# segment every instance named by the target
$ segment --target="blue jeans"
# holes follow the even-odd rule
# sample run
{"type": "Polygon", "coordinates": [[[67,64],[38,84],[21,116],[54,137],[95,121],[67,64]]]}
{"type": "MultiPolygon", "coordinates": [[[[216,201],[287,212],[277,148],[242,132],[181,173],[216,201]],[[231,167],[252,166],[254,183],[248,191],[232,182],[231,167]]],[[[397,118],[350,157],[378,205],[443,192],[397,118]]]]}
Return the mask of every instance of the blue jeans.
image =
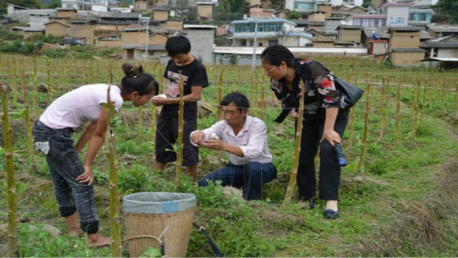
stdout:
{"type": "Polygon", "coordinates": [[[223,186],[232,186],[236,188],[243,188],[243,195],[246,200],[258,200],[262,199],[262,190],[265,184],[271,181],[277,177],[277,172],[272,163],[267,163],[251,162],[244,165],[237,165],[229,164],[222,168],[202,178],[198,183],[199,186],[208,186],[207,180],[214,181],[221,181],[223,186]]]}
{"type": "Polygon", "coordinates": [[[99,219],[95,205],[94,198],[94,187],[85,183],[81,183],[76,180],[78,176],[84,173],[84,167],[73,145],[74,141],[71,137],[73,130],[69,128],[61,129],[54,129],[50,128],[38,121],[33,129],[35,147],[46,155],[46,160],[49,167],[54,186],[54,190],[60,212],[62,217],[68,217],[78,211],[80,218],[81,229],[89,234],[98,233],[99,219]]]}

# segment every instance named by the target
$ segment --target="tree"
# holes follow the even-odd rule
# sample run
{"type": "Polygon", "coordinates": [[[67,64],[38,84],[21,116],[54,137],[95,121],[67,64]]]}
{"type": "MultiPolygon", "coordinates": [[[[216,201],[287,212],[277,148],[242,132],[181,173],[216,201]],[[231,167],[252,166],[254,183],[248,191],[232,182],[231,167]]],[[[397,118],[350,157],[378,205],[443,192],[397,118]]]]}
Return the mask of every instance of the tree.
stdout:
{"type": "Polygon", "coordinates": [[[10,2],[12,3],[19,6],[31,8],[40,8],[40,5],[38,1],[36,0],[15,0],[10,2]]]}
{"type": "Polygon", "coordinates": [[[291,20],[292,19],[297,19],[301,18],[301,14],[296,11],[292,10],[294,11],[288,11],[287,14],[287,19],[291,20]]]}
{"type": "Polygon", "coordinates": [[[440,0],[437,4],[433,6],[433,9],[437,12],[436,16],[442,16],[447,19],[450,23],[458,23],[458,1],[454,0],[440,0]]]}

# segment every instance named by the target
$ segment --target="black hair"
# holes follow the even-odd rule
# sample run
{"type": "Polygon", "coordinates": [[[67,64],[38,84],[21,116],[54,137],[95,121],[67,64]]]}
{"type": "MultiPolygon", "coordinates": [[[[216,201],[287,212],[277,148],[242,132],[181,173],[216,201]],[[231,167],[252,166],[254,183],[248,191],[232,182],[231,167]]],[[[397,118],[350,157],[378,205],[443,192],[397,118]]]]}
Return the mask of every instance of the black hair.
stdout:
{"type": "Polygon", "coordinates": [[[223,99],[220,104],[222,106],[227,106],[231,104],[232,103],[236,106],[239,111],[242,112],[249,109],[250,105],[248,98],[246,96],[239,92],[234,92],[227,94],[223,99]]]}
{"type": "Polygon", "coordinates": [[[275,46],[270,46],[265,49],[264,50],[261,55],[261,60],[265,61],[271,64],[271,65],[278,66],[283,62],[285,62],[288,67],[295,67],[295,61],[296,59],[290,50],[284,46],[280,45],[273,45],[275,46]]]}
{"type": "Polygon", "coordinates": [[[176,35],[178,36],[173,36],[169,38],[168,39],[165,46],[167,52],[170,57],[172,57],[179,54],[188,54],[191,50],[191,44],[189,40],[189,39],[182,35],[176,35]]]}
{"type": "Polygon", "coordinates": [[[125,74],[121,82],[121,91],[124,93],[130,93],[136,91],[138,92],[140,96],[148,94],[154,91],[156,96],[159,90],[159,84],[152,75],[148,73],[144,73],[142,66],[140,65],[136,67],[129,63],[122,64],[122,68],[125,74]]]}

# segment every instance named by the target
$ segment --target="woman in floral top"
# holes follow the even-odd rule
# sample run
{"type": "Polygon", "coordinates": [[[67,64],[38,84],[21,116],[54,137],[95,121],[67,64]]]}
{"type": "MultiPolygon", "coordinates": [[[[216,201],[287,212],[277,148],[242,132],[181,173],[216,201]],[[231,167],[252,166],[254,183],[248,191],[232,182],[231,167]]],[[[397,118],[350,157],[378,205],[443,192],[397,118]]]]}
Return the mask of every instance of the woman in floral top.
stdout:
{"type": "Polygon", "coordinates": [[[309,208],[313,208],[315,200],[316,184],[314,158],[320,146],[319,198],[327,201],[324,216],[328,219],[333,219],[339,217],[338,204],[338,191],[341,170],[334,146],[341,143],[343,134],[348,121],[348,110],[341,109],[343,98],[334,83],[334,77],[330,71],[318,62],[300,59],[296,59],[292,53],[284,46],[277,45],[268,47],[261,53],[262,64],[265,74],[272,79],[271,88],[278,99],[282,101],[283,109],[280,115],[275,121],[281,123],[288,116],[296,118],[300,99],[300,79],[304,82],[305,89],[304,104],[304,119],[302,132],[301,149],[297,180],[299,188],[299,198],[310,202],[309,208]]]}

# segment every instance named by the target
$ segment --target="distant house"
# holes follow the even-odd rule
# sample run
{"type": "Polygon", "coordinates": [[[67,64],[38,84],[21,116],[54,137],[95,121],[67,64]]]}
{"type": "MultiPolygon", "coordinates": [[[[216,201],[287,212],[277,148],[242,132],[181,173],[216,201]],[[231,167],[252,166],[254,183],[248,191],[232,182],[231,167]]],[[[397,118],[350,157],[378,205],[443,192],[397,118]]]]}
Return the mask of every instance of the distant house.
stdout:
{"type": "Polygon", "coordinates": [[[45,24],[49,22],[49,14],[35,13],[31,13],[30,15],[30,19],[29,24],[31,28],[40,29],[44,30],[45,28],[45,24]]]}
{"type": "Polygon", "coordinates": [[[198,2],[196,3],[197,7],[198,15],[198,20],[201,21],[213,21],[213,7],[215,3],[213,2],[198,2]]]}
{"type": "Polygon", "coordinates": [[[433,37],[441,37],[451,35],[458,35],[458,25],[442,24],[430,24],[425,26],[429,34],[433,37]]]}
{"type": "Polygon", "coordinates": [[[145,0],[135,0],[134,4],[134,8],[138,10],[146,10],[147,8],[147,1],[145,0]]]}
{"type": "Polygon", "coordinates": [[[170,9],[166,8],[154,8],[153,11],[154,20],[161,21],[167,21],[168,17],[168,16],[170,9]]]}
{"type": "Polygon", "coordinates": [[[427,52],[423,49],[417,48],[393,48],[391,51],[390,56],[390,60],[394,65],[403,66],[420,65],[422,60],[425,58],[425,53],[427,52]]]}
{"type": "Polygon", "coordinates": [[[351,24],[355,26],[361,26],[364,28],[376,28],[385,27],[386,25],[387,15],[385,14],[356,14],[352,16],[352,20],[351,24]]]}
{"type": "Polygon", "coordinates": [[[27,38],[33,35],[40,35],[44,34],[45,30],[40,28],[36,28],[26,27],[17,26],[11,28],[11,31],[22,35],[25,37],[23,38],[27,38]]]}
{"type": "Polygon", "coordinates": [[[329,36],[319,36],[313,38],[313,47],[318,48],[330,48],[334,47],[335,37],[329,36]]]}
{"type": "Polygon", "coordinates": [[[191,53],[193,55],[197,58],[204,64],[213,64],[213,59],[214,39],[216,32],[217,27],[212,25],[188,24],[184,24],[184,30],[187,36],[190,41],[192,46],[191,53]]]}
{"type": "Polygon", "coordinates": [[[391,27],[400,26],[398,27],[403,27],[408,26],[409,19],[410,7],[413,5],[410,3],[385,3],[380,9],[380,10],[382,14],[386,14],[387,16],[386,26],[391,27]]]}
{"type": "Polygon", "coordinates": [[[106,37],[96,38],[95,41],[95,46],[97,47],[118,48],[122,46],[122,42],[120,38],[121,37],[111,36],[110,37],[106,37]]]}
{"type": "Polygon", "coordinates": [[[93,45],[94,43],[94,27],[92,23],[85,21],[79,21],[75,20],[70,22],[71,32],[71,37],[83,39],[85,44],[89,45],[93,45]]]}
{"type": "Polygon", "coordinates": [[[70,35],[70,27],[68,24],[57,21],[52,21],[50,22],[45,24],[45,35],[48,36],[52,35],[58,37],[65,37],[70,35]]]}
{"type": "Polygon", "coordinates": [[[326,12],[322,11],[314,11],[308,15],[308,21],[311,22],[324,22],[327,17],[326,12]]]}
{"type": "Polygon", "coordinates": [[[71,19],[76,19],[77,15],[77,10],[73,8],[56,8],[56,16],[59,17],[71,19]]]}
{"type": "Polygon", "coordinates": [[[421,28],[415,27],[395,27],[389,29],[390,37],[389,49],[390,55],[390,59],[393,64],[401,66],[410,65],[419,65],[420,61],[424,59],[426,51],[420,48],[421,28]]]}
{"type": "Polygon", "coordinates": [[[124,45],[120,48],[122,48],[122,58],[127,60],[132,59],[136,60],[155,59],[160,60],[162,56],[167,56],[167,51],[166,53],[165,45],[148,45],[147,47],[144,45],[124,45]]]}
{"type": "Polygon", "coordinates": [[[420,43],[420,47],[424,49],[428,52],[428,57],[435,58],[458,58],[458,35],[451,35],[443,37],[433,39],[420,43]]]}
{"type": "Polygon", "coordinates": [[[396,27],[388,29],[388,33],[390,34],[390,45],[389,49],[390,51],[395,48],[408,48],[410,49],[414,48],[418,48],[420,46],[421,28],[417,27],[396,27]]]}
{"type": "Polygon", "coordinates": [[[361,45],[362,41],[363,34],[363,30],[361,26],[342,25],[336,28],[338,32],[336,41],[341,43],[346,42],[353,42],[359,45],[361,45]]]}
{"type": "Polygon", "coordinates": [[[243,20],[233,21],[232,24],[234,27],[233,46],[253,46],[255,35],[256,34],[257,46],[269,46],[279,44],[290,46],[304,46],[312,43],[313,36],[311,34],[304,32],[302,28],[296,28],[296,23],[283,19],[266,19],[262,20],[243,20]],[[255,28],[257,29],[255,34],[255,28]]]}
{"type": "Polygon", "coordinates": [[[317,6],[317,11],[321,11],[325,13],[326,18],[331,17],[332,13],[332,4],[328,3],[324,3],[325,2],[321,3],[318,3],[317,6]]]}
{"type": "Polygon", "coordinates": [[[146,27],[137,27],[133,28],[127,28],[121,31],[121,37],[122,45],[145,45],[146,43],[146,27]]]}

